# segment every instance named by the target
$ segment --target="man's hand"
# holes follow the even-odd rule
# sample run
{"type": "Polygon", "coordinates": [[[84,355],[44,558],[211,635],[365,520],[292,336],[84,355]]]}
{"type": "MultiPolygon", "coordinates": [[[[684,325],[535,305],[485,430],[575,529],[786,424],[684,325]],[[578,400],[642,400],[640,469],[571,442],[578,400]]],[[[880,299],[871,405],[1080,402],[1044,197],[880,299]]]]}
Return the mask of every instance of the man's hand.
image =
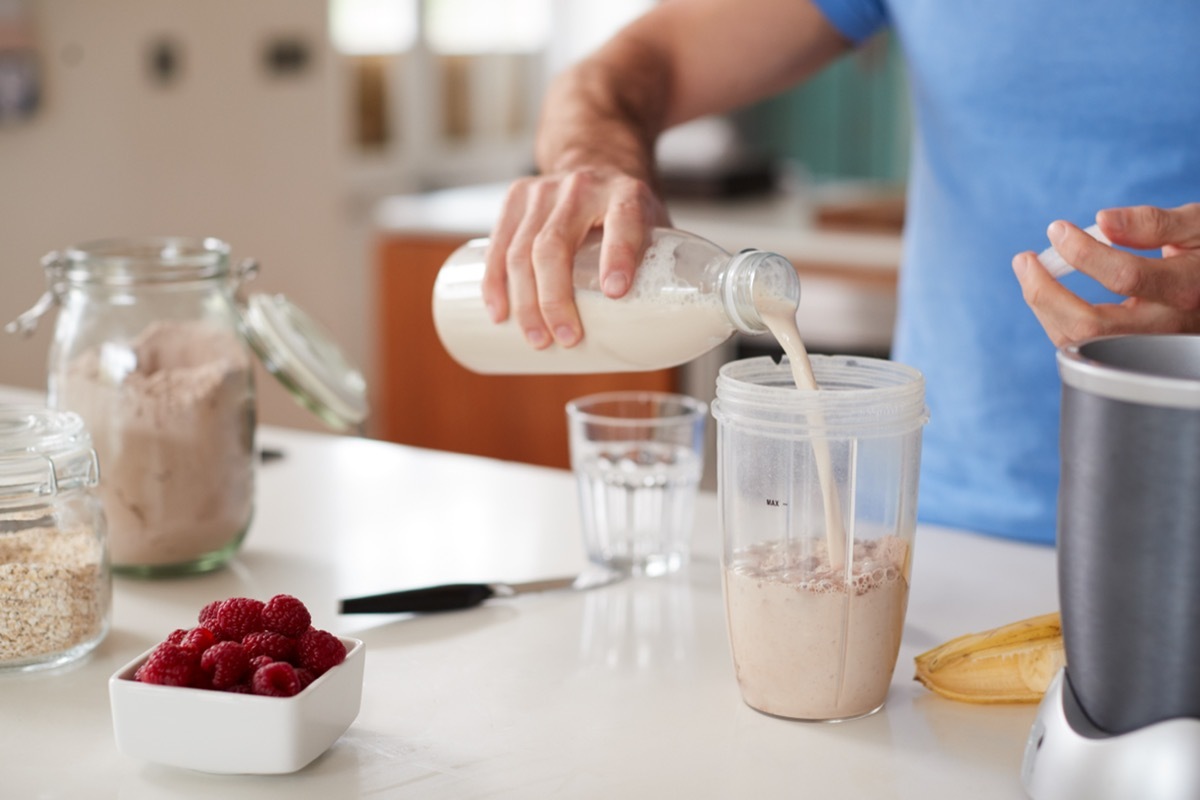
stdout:
{"type": "Polygon", "coordinates": [[[567,348],[577,343],[584,334],[573,298],[572,270],[574,255],[590,231],[603,227],[604,233],[600,253],[600,280],[605,296],[622,297],[630,287],[634,273],[649,242],[650,227],[670,225],[664,207],[647,183],[610,167],[598,167],[517,180],[510,188],[491,236],[482,288],[484,301],[494,322],[504,321],[511,313],[530,345],[540,350],[555,342],[567,348]]]}
{"type": "Polygon", "coordinates": [[[1200,332],[1200,202],[1172,209],[1144,206],[1107,209],[1097,213],[1096,221],[1102,231],[1114,244],[1142,250],[1161,248],[1161,258],[1138,256],[1100,243],[1072,224],[1059,220],[1050,225],[1047,234],[1058,253],[1077,270],[1091,276],[1108,289],[1127,298],[1119,304],[1089,304],[1068,290],[1050,275],[1032,252],[1019,253],[1011,262],[1026,301],[1056,346],[1083,341],[1097,336],[1136,333],[1173,333],[1200,332]]]}

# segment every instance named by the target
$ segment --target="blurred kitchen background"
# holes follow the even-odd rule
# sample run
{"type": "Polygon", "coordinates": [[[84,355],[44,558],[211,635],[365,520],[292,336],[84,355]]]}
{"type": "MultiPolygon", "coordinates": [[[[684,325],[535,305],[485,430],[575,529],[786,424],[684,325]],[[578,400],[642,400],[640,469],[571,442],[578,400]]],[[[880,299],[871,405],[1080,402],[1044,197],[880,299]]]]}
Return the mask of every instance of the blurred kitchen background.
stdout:
{"type": "MultiPolygon", "coordinates": [[[[566,463],[562,402],[588,390],[645,386],[708,394],[720,362],[761,349],[766,343],[737,341],[700,363],[651,375],[562,378],[486,378],[462,372],[441,351],[430,325],[429,292],[437,266],[460,241],[487,233],[505,182],[530,171],[532,133],[543,88],[550,77],[653,3],[648,0],[0,0],[0,314],[7,322],[33,304],[45,287],[39,260],[48,251],[97,238],[138,235],[211,235],[230,241],[236,257],[255,256],[263,265],[253,291],[283,292],[323,323],[368,377],[373,410],[368,436],[554,465],[566,463]]],[[[808,85],[725,118],[704,120],[668,134],[660,150],[674,223],[734,250],[752,246],[780,251],[798,264],[804,287],[800,325],[813,350],[886,354],[889,342],[909,137],[905,82],[893,41],[883,36],[808,85]]],[[[48,316],[32,339],[0,334],[0,383],[42,389],[53,318],[48,316]]],[[[321,424],[260,374],[260,417],[266,423],[317,429],[321,424]]]]}

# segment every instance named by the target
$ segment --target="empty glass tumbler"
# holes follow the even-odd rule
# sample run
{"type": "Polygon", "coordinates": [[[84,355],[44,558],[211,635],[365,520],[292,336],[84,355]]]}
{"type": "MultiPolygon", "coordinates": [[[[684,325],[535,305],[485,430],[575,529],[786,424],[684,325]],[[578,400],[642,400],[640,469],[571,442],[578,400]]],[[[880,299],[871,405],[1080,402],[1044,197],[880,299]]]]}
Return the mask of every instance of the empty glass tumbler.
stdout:
{"type": "Polygon", "coordinates": [[[706,404],[688,396],[657,392],[612,392],[588,396],[569,402],[567,409],[572,467],[577,477],[586,551],[591,562],[632,574],[659,575],[677,571],[688,559],[694,519],[695,500],[702,474],[706,404]]]}

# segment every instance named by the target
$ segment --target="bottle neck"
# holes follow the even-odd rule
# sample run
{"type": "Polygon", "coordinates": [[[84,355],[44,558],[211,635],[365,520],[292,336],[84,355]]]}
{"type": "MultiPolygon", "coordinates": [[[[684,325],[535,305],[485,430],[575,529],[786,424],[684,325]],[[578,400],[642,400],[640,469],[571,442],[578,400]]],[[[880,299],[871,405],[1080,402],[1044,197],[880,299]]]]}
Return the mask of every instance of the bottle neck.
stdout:
{"type": "Polygon", "coordinates": [[[750,334],[761,334],[769,329],[764,315],[788,313],[794,316],[799,307],[800,293],[800,281],[795,269],[787,259],[775,253],[757,250],[743,250],[732,257],[725,269],[721,294],[727,316],[739,331],[750,334]]]}

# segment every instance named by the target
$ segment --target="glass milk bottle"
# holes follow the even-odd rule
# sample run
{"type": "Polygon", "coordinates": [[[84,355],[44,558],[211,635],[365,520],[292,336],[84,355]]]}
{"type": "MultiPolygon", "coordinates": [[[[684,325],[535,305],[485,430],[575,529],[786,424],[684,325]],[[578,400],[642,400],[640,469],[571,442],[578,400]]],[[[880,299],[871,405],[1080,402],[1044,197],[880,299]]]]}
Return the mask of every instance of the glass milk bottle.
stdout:
{"type": "Polygon", "coordinates": [[[575,256],[574,295],[585,335],[575,347],[564,348],[554,344],[540,351],[530,347],[512,316],[502,323],[493,324],[484,306],[481,289],[488,239],[469,241],[450,256],[439,272],[434,288],[433,313],[437,332],[448,353],[464,367],[480,373],[508,374],[625,372],[663,369],[685,363],[713,349],[735,333],[760,334],[767,330],[755,298],[770,296],[798,307],[800,291],[798,275],[788,260],[771,252],[748,250],[733,255],[705,239],[686,232],[661,228],[651,231],[651,241],[627,295],[618,299],[608,298],[601,290],[599,276],[600,233],[591,234],[575,256]]]}

